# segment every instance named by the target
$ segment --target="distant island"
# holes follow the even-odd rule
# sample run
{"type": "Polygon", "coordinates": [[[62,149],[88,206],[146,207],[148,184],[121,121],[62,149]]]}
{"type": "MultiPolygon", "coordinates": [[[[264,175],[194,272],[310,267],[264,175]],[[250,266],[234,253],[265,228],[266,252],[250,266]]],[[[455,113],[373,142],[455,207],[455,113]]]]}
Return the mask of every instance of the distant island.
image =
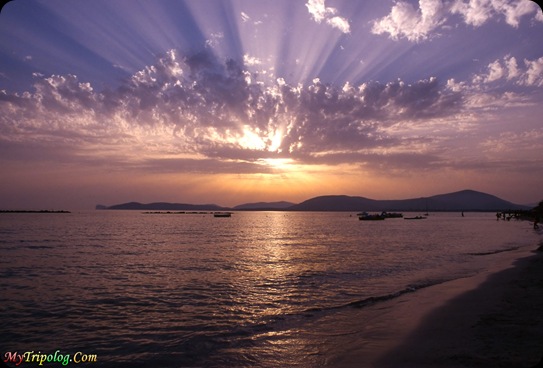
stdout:
{"type": "Polygon", "coordinates": [[[318,196],[296,204],[289,202],[263,202],[242,204],[231,208],[212,204],[204,204],[200,205],[190,204],[159,202],[144,204],[137,202],[132,202],[110,206],[97,205],[95,209],[110,210],[175,211],[248,211],[265,210],[298,211],[389,211],[426,212],[431,211],[435,212],[458,211],[479,211],[483,212],[528,210],[532,207],[512,203],[489,194],[472,190],[464,190],[456,192],[420,198],[397,200],[378,200],[355,196],[337,195],[318,196]]]}
{"type": "Polygon", "coordinates": [[[0,213],[71,213],[70,211],[60,210],[0,210],[0,213]]]}
{"type": "Polygon", "coordinates": [[[144,204],[137,202],[131,202],[127,203],[110,206],[98,205],[97,204],[96,209],[107,210],[133,210],[156,211],[203,211],[220,211],[229,210],[229,208],[221,207],[217,205],[213,204],[204,204],[200,205],[179,203],[156,202],[154,203],[144,204]]]}
{"type": "Polygon", "coordinates": [[[449,211],[493,211],[526,210],[531,207],[512,203],[489,194],[471,190],[463,190],[457,192],[413,199],[397,200],[375,200],[362,197],[338,196],[321,196],[310,199],[289,208],[289,210],[304,211],[392,211],[425,212],[432,211],[436,212],[449,211]]]}

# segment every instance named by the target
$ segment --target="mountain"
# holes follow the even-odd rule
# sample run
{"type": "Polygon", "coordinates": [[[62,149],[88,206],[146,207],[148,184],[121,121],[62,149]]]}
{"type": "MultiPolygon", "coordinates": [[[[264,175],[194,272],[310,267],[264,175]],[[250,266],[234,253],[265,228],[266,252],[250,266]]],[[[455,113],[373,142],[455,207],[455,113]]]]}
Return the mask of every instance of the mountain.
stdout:
{"type": "Polygon", "coordinates": [[[284,210],[296,204],[291,202],[281,201],[278,202],[265,202],[249,203],[238,205],[233,208],[235,210],[284,210]]]}
{"type": "Polygon", "coordinates": [[[137,202],[130,202],[128,203],[120,204],[106,207],[105,209],[112,210],[134,210],[157,211],[202,211],[221,211],[228,209],[214,204],[209,204],[197,205],[191,204],[173,203],[159,202],[144,204],[137,202]]]}
{"type": "Polygon", "coordinates": [[[299,211],[359,211],[364,210],[369,211],[382,210],[379,201],[374,200],[362,197],[354,197],[343,195],[329,195],[325,196],[321,196],[309,199],[299,204],[289,207],[288,210],[299,211]]]}
{"type": "MultiPolygon", "coordinates": [[[[333,195],[321,196],[309,199],[299,204],[293,204],[289,202],[269,202],[247,203],[236,206],[232,210],[277,210],[300,211],[350,211],[354,212],[365,211],[411,211],[415,212],[428,211],[494,211],[517,210],[527,210],[532,207],[515,204],[486,193],[469,190],[463,190],[457,192],[426,197],[401,200],[376,200],[363,197],[340,195],[333,195]]],[[[223,207],[213,204],[204,204],[200,205],[160,202],[145,204],[134,202],[130,202],[107,207],[99,204],[96,209],[162,211],[223,211],[232,209],[223,207]]]]}
{"type": "Polygon", "coordinates": [[[352,197],[343,195],[331,196],[322,196],[313,198],[288,208],[288,210],[301,211],[416,211],[491,211],[520,210],[529,209],[529,207],[512,203],[504,200],[492,195],[471,190],[465,190],[457,192],[413,199],[397,200],[375,200],[362,197],[352,197]]]}
{"type": "Polygon", "coordinates": [[[492,195],[471,190],[465,190],[448,194],[437,195],[429,198],[432,205],[441,210],[450,211],[456,211],[465,209],[472,210],[507,210],[528,209],[528,207],[511,203],[492,195]]]}

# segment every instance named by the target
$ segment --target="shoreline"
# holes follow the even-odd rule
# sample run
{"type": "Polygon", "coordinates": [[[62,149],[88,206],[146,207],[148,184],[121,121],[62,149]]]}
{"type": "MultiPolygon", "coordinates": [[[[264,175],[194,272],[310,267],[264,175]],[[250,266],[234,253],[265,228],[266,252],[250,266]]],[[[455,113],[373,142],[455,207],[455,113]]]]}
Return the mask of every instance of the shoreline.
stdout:
{"type": "Polygon", "coordinates": [[[508,255],[488,255],[490,266],[476,275],[450,281],[422,289],[360,311],[352,310],[341,315],[322,320],[318,330],[332,330],[334,325],[350,326],[348,334],[339,338],[328,339],[326,350],[333,353],[325,359],[325,366],[390,368],[431,367],[447,368],[460,367],[512,367],[525,368],[534,367],[543,358],[543,252],[537,250],[533,248],[524,248],[513,251],[508,255]]]}

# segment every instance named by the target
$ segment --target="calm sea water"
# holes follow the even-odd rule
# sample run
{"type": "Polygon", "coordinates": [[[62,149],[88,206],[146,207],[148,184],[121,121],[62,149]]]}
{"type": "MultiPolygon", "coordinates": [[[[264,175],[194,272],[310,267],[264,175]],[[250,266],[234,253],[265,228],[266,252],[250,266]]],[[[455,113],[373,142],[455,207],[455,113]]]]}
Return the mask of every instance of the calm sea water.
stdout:
{"type": "MultiPolygon", "coordinates": [[[[469,213],[463,218],[457,213],[431,214],[426,220],[414,221],[396,219],[374,222],[359,221],[353,213],[237,212],[230,218],[216,218],[208,214],[146,214],[128,211],[93,211],[67,214],[0,214],[0,327],[0,352],[25,352],[70,354],[72,358],[76,352],[98,356],[92,367],[225,367],[320,366],[326,362],[324,338],[317,334],[303,344],[296,340],[298,333],[321,318],[356,307],[361,309],[408,292],[430,285],[476,273],[487,266],[488,255],[524,247],[534,247],[537,237],[527,222],[497,221],[494,214],[469,213]]],[[[58,362],[48,366],[63,366],[58,362]]]]}

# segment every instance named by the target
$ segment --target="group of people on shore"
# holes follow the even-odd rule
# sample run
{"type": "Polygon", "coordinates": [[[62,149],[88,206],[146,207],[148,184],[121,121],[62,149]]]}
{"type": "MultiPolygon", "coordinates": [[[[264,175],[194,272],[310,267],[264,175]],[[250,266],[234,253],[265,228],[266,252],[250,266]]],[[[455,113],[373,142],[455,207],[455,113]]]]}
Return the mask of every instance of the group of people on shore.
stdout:
{"type": "Polygon", "coordinates": [[[512,219],[523,220],[528,220],[533,221],[533,229],[539,229],[539,225],[541,221],[541,217],[543,216],[543,201],[541,201],[538,206],[528,211],[505,211],[496,213],[496,218],[498,222],[501,219],[508,221],[512,219]]]}
{"type": "Polygon", "coordinates": [[[520,212],[497,212],[496,215],[497,220],[499,220],[501,219],[509,221],[514,218],[515,219],[519,220],[522,216],[520,212]]]}

